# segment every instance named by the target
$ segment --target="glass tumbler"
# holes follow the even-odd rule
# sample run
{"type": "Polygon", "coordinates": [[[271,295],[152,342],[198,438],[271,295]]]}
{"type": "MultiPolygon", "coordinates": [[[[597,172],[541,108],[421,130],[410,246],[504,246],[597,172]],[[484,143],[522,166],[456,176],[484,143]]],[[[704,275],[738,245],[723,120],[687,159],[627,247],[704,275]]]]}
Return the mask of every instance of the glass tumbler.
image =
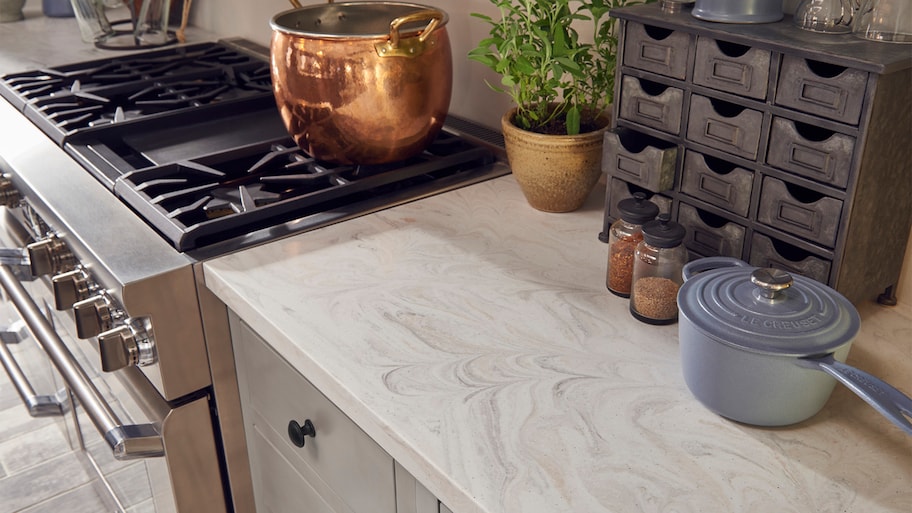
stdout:
{"type": "Polygon", "coordinates": [[[912,0],[862,0],[861,5],[856,13],[852,28],[853,34],[866,39],[876,41],[899,43],[912,43],[912,0]]]}
{"type": "Polygon", "coordinates": [[[143,0],[139,8],[139,12],[135,13],[134,28],[134,37],[140,45],[162,45],[168,43],[170,39],[168,29],[170,10],[170,0],[143,0]]]}
{"type": "Polygon", "coordinates": [[[82,40],[87,43],[92,43],[103,42],[113,35],[115,32],[105,14],[105,6],[102,0],[70,0],[79,27],[82,40]]]}

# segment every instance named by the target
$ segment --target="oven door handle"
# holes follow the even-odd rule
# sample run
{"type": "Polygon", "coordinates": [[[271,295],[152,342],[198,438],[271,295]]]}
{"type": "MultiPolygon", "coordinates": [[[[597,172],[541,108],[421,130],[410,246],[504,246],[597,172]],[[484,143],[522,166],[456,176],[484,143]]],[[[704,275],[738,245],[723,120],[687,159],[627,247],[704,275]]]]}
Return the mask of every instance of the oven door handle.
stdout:
{"type": "Polygon", "coordinates": [[[25,323],[28,330],[47,354],[99,432],[110,446],[116,459],[122,460],[164,456],[164,442],[158,430],[153,424],[126,425],[121,422],[52,327],[35,302],[6,265],[0,265],[0,284],[9,297],[13,305],[25,323]]]}
{"type": "Polygon", "coordinates": [[[7,345],[11,343],[17,343],[22,340],[20,327],[25,327],[21,320],[0,331],[0,360],[6,372],[21,398],[30,416],[37,417],[62,416],[68,409],[69,405],[67,389],[63,388],[54,395],[38,395],[35,391],[25,374],[7,345]]]}

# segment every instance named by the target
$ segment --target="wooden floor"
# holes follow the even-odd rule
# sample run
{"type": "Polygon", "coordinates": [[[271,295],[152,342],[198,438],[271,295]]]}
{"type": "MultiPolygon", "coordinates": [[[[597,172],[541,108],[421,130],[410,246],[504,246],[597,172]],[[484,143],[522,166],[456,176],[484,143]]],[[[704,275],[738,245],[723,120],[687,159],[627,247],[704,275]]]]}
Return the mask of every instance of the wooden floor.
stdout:
{"type": "MultiPolygon", "coordinates": [[[[153,505],[144,466],[141,461],[131,462],[127,465],[115,461],[108,447],[100,440],[88,449],[102,469],[114,469],[110,474],[105,471],[114,493],[125,509],[120,509],[110,497],[85,454],[72,450],[60,420],[49,418],[32,418],[0,365],[0,513],[47,513],[64,511],[68,513],[94,513],[103,512],[154,513],[155,509],[153,505]]],[[[17,344],[8,346],[16,354],[17,344]]]]}

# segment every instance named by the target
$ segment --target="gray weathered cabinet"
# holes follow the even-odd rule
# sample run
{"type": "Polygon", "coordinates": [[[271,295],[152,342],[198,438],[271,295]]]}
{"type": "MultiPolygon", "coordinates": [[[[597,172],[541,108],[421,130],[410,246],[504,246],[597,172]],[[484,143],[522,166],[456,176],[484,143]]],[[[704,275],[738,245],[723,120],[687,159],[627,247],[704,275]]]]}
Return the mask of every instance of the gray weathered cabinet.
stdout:
{"type": "Polygon", "coordinates": [[[231,334],[235,352],[238,380],[256,507],[259,513],[301,511],[312,513],[451,513],[435,497],[305,378],[294,369],[245,323],[232,313],[230,317],[231,334]],[[290,420],[303,424],[309,420],[315,428],[315,437],[305,437],[303,448],[293,444],[288,429],[290,420]]]}
{"type": "Polygon", "coordinates": [[[617,202],[642,191],[689,230],[685,243],[693,257],[720,255],[735,256],[758,266],[779,267],[829,284],[855,302],[873,299],[894,300],[893,287],[898,281],[912,220],[912,50],[907,46],[867,41],[851,35],[818,34],[795,28],[789,15],[779,23],[748,25],[705,22],[692,17],[689,8],[678,14],[664,14],[656,3],[611,10],[619,20],[620,35],[613,128],[606,136],[602,169],[609,175],[603,237],[616,215],[617,202]]]}

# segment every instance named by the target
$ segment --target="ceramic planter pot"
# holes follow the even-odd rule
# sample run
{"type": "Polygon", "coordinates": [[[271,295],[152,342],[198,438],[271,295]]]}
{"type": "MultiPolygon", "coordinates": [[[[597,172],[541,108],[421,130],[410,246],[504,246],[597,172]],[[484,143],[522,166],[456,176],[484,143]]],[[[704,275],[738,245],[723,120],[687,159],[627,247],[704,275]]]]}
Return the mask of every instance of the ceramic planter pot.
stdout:
{"type": "Polygon", "coordinates": [[[601,118],[603,129],[576,135],[547,135],[522,130],[512,123],[516,111],[514,107],[502,117],[502,128],[508,160],[513,174],[529,204],[535,209],[547,212],[570,212],[580,208],[601,176],[602,142],[610,120],[607,114],[601,118]]]}

